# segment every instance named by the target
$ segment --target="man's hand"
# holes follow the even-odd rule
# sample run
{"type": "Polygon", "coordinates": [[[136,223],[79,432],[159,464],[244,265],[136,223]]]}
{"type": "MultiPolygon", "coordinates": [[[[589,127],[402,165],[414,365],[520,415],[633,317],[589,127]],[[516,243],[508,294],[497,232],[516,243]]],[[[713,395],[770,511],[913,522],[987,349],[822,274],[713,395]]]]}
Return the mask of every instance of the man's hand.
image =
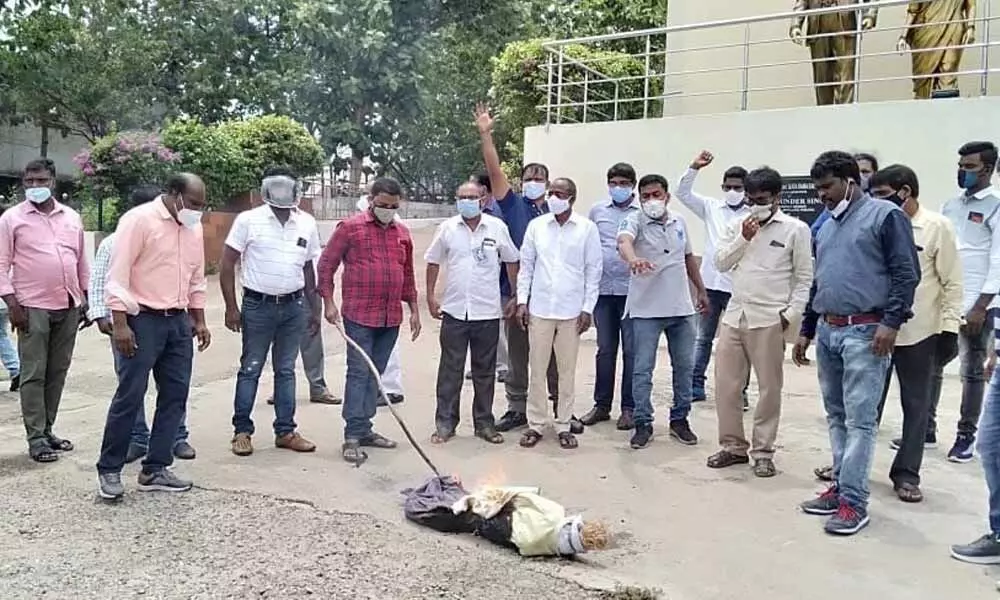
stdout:
{"type": "Polygon", "coordinates": [[[987,313],[986,309],[976,304],[969,311],[965,318],[965,331],[971,336],[975,336],[980,333],[986,321],[987,313]]]}
{"type": "Polygon", "coordinates": [[[788,320],[785,316],[783,312],[778,314],[780,315],[779,316],[782,329],[783,332],[786,331],[789,325],[790,324],[788,320]]]}
{"type": "Polygon", "coordinates": [[[528,308],[526,304],[519,304],[517,307],[516,315],[515,317],[517,325],[523,330],[527,330],[529,321],[528,308]]]}
{"type": "Polygon", "coordinates": [[[793,26],[789,32],[789,36],[793,42],[799,45],[804,45],[805,41],[803,33],[802,28],[797,26],[793,26]]]}
{"type": "Polygon", "coordinates": [[[197,348],[199,352],[202,352],[210,346],[211,342],[211,334],[205,323],[196,323],[193,328],[193,335],[198,340],[198,344],[197,348]]]}
{"type": "Polygon", "coordinates": [[[494,121],[490,113],[489,107],[484,103],[478,103],[475,110],[475,117],[477,128],[480,133],[492,133],[494,121]]]}
{"type": "Polygon", "coordinates": [[[577,332],[581,335],[590,329],[592,322],[592,314],[585,312],[581,312],[577,319],[577,332]]]}
{"type": "Polygon", "coordinates": [[[434,297],[428,293],[427,304],[429,312],[432,318],[439,320],[442,318],[441,309],[441,305],[439,301],[434,297]]]}
{"type": "Polygon", "coordinates": [[[875,20],[870,16],[868,17],[864,17],[861,24],[862,31],[868,31],[874,28],[875,24],[875,20]]]}
{"type": "Polygon", "coordinates": [[[319,315],[315,313],[310,313],[307,324],[307,334],[311,337],[316,335],[320,331],[321,323],[321,319],[319,315]]]}
{"type": "Polygon", "coordinates": [[[744,219],[741,226],[742,234],[745,240],[750,241],[756,236],[760,229],[760,224],[757,219],[751,216],[744,219]]]}
{"type": "Polygon", "coordinates": [[[12,330],[24,333],[28,333],[28,317],[27,310],[22,307],[19,303],[15,302],[8,307],[9,319],[11,324],[12,330]]]}
{"type": "Polygon", "coordinates": [[[708,150],[702,150],[691,163],[690,168],[695,170],[699,170],[711,164],[715,158],[708,150]]]}
{"type": "Polygon", "coordinates": [[[792,357],[794,364],[798,366],[805,366],[810,364],[810,360],[807,358],[806,353],[811,343],[811,339],[801,336],[799,336],[793,348],[792,357]]]}
{"type": "Polygon", "coordinates": [[[112,336],[113,342],[116,349],[121,355],[127,358],[133,357],[138,349],[134,334],[130,327],[126,323],[120,327],[113,327],[112,336]]]}
{"type": "Polygon", "coordinates": [[[649,260],[637,257],[629,263],[632,274],[641,275],[654,271],[654,267],[649,260]]]}
{"type": "Polygon", "coordinates": [[[515,298],[510,298],[507,302],[503,307],[503,319],[509,319],[513,318],[516,314],[517,310],[517,304],[515,298]]]}
{"type": "Polygon", "coordinates": [[[337,325],[341,319],[340,312],[336,305],[332,303],[325,306],[324,316],[327,321],[328,322],[333,325],[337,325]]]}
{"type": "Polygon", "coordinates": [[[241,332],[242,318],[241,313],[238,307],[234,306],[232,307],[227,307],[225,314],[225,327],[233,332],[241,332]]]}
{"type": "Polygon", "coordinates": [[[411,311],[409,319],[409,325],[411,332],[411,341],[415,341],[418,337],[421,331],[422,327],[419,312],[415,310],[411,311]]]}
{"type": "Polygon", "coordinates": [[[995,351],[989,353],[989,356],[985,365],[985,373],[987,381],[991,380],[996,366],[997,357],[997,353],[995,351]]]}
{"type": "Polygon", "coordinates": [[[710,311],[710,302],[707,294],[707,290],[703,289],[696,292],[696,297],[695,308],[698,313],[703,316],[707,316],[710,311]]]}
{"type": "Polygon", "coordinates": [[[875,355],[881,357],[890,356],[894,349],[897,334],[897,330],[891,328],[885,325],[879,324],[876,330],[872,343],[872,350],[875,355]]]}
{"type": "Polygon", "coordinates": [[[111,336],[113,332],[113,326],[111,320],[108,318],[99,318],[96,322],[98,329],[101,333],[106,335],[111,336]]]}
{"type": "Polygon", "coordinates": [[[975,31],[974,27],[966,27],[963,32],[961,41],[961,45],[969,45],[975,42],[975,31]]]}

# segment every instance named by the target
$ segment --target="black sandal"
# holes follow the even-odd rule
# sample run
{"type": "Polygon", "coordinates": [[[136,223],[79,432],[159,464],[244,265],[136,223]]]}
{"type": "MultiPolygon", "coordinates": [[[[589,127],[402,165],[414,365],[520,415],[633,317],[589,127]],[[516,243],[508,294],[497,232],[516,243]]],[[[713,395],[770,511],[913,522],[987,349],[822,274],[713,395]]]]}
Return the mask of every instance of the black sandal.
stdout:
{"type": "Polygon", "coordinates": [[[59,460],[59,456],[55,450],[45,446],[38,446],[29,449],[29,456],[35,461],[39,463],[51,463],[59,460]]]}
{"type": "Polygon", "coordinates": [[[570,432],[560,432],[558,435],[559,444],[561,448],[566,450],[571,449],[576,449],[578,446],[578,442],[574,434],[570,432]]]}
{"type": "Polygon", "coordinates": [[[767,478],[774,477],[777,473],[773,460],[769,458],[760,458],[755,461],[753,468],[754,475],[760,478],[767,478]]]}
{"type": "Polygon", "coordinates": [[[362,446],[383,449],[393,449],[397,447],[397,443],[377,433],[373,433],[360,441],[359,445],[362,446]]]}
{"type": "Polygon", "coordinates": [[[521,447],[527,448],[531,448],[537,445],[542,438],[541,434],[535,430],[529,429],[522,436],[519,443],[521,447]]]}
{"type": "Polygon", "coordinates": [[[736,465],[748,464],[749,460],[748,456],[735,454],[726,450],[720,450],[707,459],[706,464],[709,468],[716,469],[721,469],[736,465]]]}
{"type": "Polygon", "coordinates": [[[486,428],[476,431],[475,435],[481,439],[491,444],[502,444],[504,440],[503,436],[494,429],[490,428],[486,428]]]}
{"type": "Polygon", "coordinates": [[[919,486],[909,483],[902,483],[895,486],[895,492],[900,500],[907,503],[918,503],[923,500],[923,496],[919,486]]]}
{"type": "Polygon", "coordinates": [[[71,441],[57,437],[57,436],[52,435],[48,437],[47,443],[52,450],[67,452],[74,450],[74,446],[71,441]]]}

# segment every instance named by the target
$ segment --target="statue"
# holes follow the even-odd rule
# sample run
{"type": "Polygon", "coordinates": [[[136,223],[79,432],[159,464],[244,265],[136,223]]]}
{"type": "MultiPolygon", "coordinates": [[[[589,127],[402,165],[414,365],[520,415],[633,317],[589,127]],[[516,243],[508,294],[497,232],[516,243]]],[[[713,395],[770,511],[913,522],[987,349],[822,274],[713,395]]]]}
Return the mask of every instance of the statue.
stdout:
{"type": "Polygon", "coordinates": [[[906,15],[905,29],[897,43],[897,48],[901,53],[911,51],[914,97],[918,99],[930,98],[933,91],[959,89],[956,73],[959,69],[964,47],[974,42],[975,33],[974,22],[976,9],[975,0],[936,0],[929,2],[914,1],[909,3],[906,15]]]}
{"type": "MultiPolygon", "coordinates": [[[[855,87],[855,57],[857,45],[858,26],[856,10],[846,10],[842,12],[813,16],[796,16],[788,34],[795,43],[807,45],[810,49],[813,62],[813,75],[817,105],[841,104],[853,102],[855,87]],[[843,31],[846,35],[827,35],[843,31]]],[[[796,0],[793,8],[795,12],[834,6],[849,6],[871,0],[796,0]]],[[[878,9],[870,8],[863,11],[860,28],[865,31],[875,28],[878,9]]]]}

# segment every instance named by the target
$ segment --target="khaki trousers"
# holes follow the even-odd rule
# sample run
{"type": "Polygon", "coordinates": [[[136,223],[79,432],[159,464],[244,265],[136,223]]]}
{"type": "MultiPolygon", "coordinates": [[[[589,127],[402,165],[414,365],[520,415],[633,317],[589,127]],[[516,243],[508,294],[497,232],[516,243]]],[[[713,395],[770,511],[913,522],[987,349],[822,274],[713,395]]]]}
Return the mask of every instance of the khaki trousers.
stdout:
{"type": "Polygon", "coordinates": [[[530,316],[528,332],[529,342],[529,376],[527,412],[528,423],[530,428],[541,433],[546,426],[553,423],[549,406],[547,386],[547,373],[550,359],[554,353],[558,377],[558,417],[554,419],[558,432],[570,432],[570,421],[574,413],[575,377],[580,338],[577,328],[577,319],[562,320],[546,319],[530,316]]]}
{"type": "Polygon", "coordinates": [[[779,426],[783,377],[784,343],[781,323],[769,327],[750,329],[745,327],[745,320],[739,329],[723,324],[719,337],[715,360],[715,373],[717,393],[716,404],[719,432],[719,443],[723,449],[737,455],[746,455],[748,450],[754,459],[771,457],[774,453],[774,446],[779,426]],[[742,409],[743,405],[742,392],[751,367],[756,375],[759,389],[759,400],[756,405],[753,417],[752,450],[745,436],[742,409]]]}

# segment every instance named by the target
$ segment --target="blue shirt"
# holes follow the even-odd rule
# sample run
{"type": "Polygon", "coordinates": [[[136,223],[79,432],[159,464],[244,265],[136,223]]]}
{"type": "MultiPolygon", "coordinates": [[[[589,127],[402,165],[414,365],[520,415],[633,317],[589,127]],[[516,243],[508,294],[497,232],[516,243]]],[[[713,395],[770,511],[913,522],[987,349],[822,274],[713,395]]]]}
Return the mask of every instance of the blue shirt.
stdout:
{"type": "MultiPolygon", "coordinates": [[[[509,189],[504,197],[496,200],[495,204],[499,207],[503,219],[507,226],[514,244],[520,249],[529,222],[536,217],[546,213],[548,209],[543,202],[539,208],[533,201],[509,189]]],[[[508,297],[513,296],[505,268],[501,273],[501,296],[508,297]]]]}
{"type": "Polygon", "coordinates": [[[622,221],[631,213],[640,209],[637,201],[622,207],[617,206],[610,200],[605,200],[593,206],[589,214],[589,219],[595,223],[598,229],[602,248],[603,267],[599,290],[600,295],[628,296],[631,273],[629,265],[620,257],[617,246],[617,237],[622,221]]]}
{"type": "Polygon", "coordinates": [[[831,214],[830,211],[825,209],[817,218],[811,226],[810,228],[812,236],[814,243],[819,233],[820,229],[825,222],[831,218],[831,214]]]}
{"type": "Polygon", "coordinates": [[[800,333],[811,340],[814,336],[820,315],[850,316],[859,314],[882,313],[881,324],[896,330],[910,317],[915,290],[920,280],[920,267],[910,222],[904,212],[891,202],[864,196],[852,202],[840,217],[831,217],[817,235],[815,275],[800,333]]]}

